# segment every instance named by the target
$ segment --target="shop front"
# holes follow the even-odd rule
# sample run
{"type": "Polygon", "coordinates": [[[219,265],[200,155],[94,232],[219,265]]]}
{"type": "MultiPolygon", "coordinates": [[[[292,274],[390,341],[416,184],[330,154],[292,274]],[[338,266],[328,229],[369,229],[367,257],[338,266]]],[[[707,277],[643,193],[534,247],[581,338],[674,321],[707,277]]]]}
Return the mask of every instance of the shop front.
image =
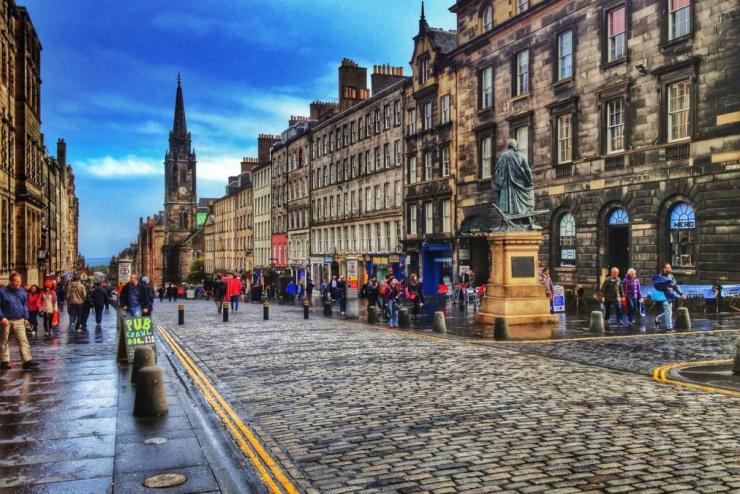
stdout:
{"type": "Polygon", "coordinates": [[[400,281],[405,282],[406,278],[405,265],[405,256],[398,254],[378,254],[374,255],[363,255],[363,284],[366,284],[369,279],[376,277],[380,280],[385,279],[390,274],[400,281]]]}

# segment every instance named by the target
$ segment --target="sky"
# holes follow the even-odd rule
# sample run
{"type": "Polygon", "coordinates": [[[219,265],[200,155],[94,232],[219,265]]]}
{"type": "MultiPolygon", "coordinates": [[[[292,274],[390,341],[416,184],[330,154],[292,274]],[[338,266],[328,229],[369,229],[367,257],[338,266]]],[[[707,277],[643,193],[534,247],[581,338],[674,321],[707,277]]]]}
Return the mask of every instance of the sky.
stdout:
{"type": "MultiPolygon", "coordinates": [[[[80,252],[89,258],[110,257],[135,240],[139,219],[163,210],[163,161],[173,117],[177,73],[181,72],[188,126],[198,158],[198,192],[201,197],[222,197],[226,178],[237,173],[242,156],[256,156],[256,138],[259,133],[279,133],[285,130],[290,115],[306,115],[312,99],[333,100],[337,98],[337,67],[345,56],[372,70],[373,64],[403,65],[408,76],[414,36],[418,31],[420,0],[274,0],[18,0],[29,12],[42,44],[42,129],[49,152],[55,155],[57,138],[66,139],[68,160],[74,168],[80,205],[80,252]]],[[[431,26],[454,29],[456,17],[448,11],[454,0],[426,0],[426,16],[431,26]]]]}

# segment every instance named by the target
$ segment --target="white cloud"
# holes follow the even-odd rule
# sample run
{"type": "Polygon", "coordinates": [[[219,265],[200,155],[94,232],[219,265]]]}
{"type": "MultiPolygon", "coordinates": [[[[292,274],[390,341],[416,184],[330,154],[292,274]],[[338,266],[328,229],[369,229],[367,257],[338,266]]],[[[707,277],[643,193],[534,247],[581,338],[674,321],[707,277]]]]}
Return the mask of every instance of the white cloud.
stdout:
{"type": "Polygon", "coordinates": [[[117,158],[109,156],[87,160],[80,162],[76,169],[81,169],[88,174],[98,178],[107,179],[125,178],[148,176],[155,176],[163,174],[163,165],[161,160],[157,160],[128,155],[122,158],[117,158]]]}

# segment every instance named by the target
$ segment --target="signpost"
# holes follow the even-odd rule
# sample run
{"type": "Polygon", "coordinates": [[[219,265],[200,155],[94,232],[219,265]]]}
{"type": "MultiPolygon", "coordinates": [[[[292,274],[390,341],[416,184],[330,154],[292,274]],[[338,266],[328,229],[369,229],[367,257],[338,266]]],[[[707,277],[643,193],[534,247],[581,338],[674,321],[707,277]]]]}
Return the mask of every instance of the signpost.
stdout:
{"type": "Polygon", "coordinates": [[[155,348],[155,339],[152,322],[149,316],[130,317],[128,316],[120,316],[119,321],[119,332],[117,358],[119,362],[123,362],[127,363],[133,361],[134,352],[136,347],[146,345],[155,348]]]}
{"type": "Polygon", "coordinates": [[[553,290],[553,311],[557,313],[560,312],[565,312],[565,290],[563,286],[559,285],[554,285],[553,290]]]}
{"type": "Polygon", "coordinates": [[[359,302],[358,298],[359,292],[359,260],[356,258],[347,258],[346,263],[347,282],[346,295],[347,304],[345,316],[349,318],[359,318],[359,302]]]}

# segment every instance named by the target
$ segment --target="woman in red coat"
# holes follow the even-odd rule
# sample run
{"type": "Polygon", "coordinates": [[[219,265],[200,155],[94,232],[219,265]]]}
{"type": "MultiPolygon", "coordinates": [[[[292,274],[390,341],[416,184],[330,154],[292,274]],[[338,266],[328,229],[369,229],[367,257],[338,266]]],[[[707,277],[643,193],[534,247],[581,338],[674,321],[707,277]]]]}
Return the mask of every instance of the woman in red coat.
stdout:
{"type": "Polygon", "coordinates": [[[40,307],[40,300],[41,294],[37,285],[32,285],[29,290],[27,295],[29,318],[32,327],[32,331],[37,331],[38,327],[38,318],[40,307]]]}

